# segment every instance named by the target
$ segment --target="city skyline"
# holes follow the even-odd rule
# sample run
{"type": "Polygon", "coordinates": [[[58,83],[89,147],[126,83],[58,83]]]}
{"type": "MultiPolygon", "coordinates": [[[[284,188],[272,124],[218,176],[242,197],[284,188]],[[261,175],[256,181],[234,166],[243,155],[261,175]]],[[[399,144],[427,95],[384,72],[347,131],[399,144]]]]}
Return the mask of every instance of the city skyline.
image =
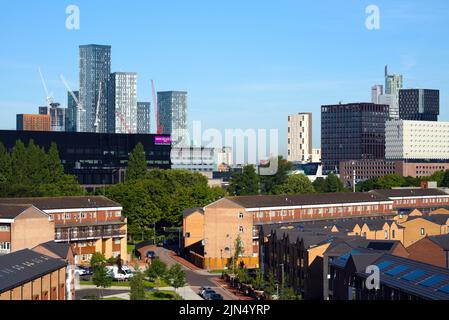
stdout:
{"type": "MultiPolygon", "coordinates": [[[[449,30],[444,23],[447,11],[443,1],[431,1],[432,4],[378,1],[381,15],[381,30],[369,30],[365,28],[365,9],[369,3],[335,5],[331,0],[317,4],[289,2],[283,6],[264,4],[254,7],[254,3],[239,4],[239,13],[235,12],[233,5],[221,6],[210,4],[179,4],[173,7],[165,4],[139,3],[131,8],[121,3],[104,7],[104,13],[109,19],[97,19],[99,3],[78,2],[81,14],[81,29],[75,32],[65,29],[65,4],[58,5],[48,2],[27,5],[30,10],[14,20],[2,14],[0,40],[11,49],[0,53],[0,107],[2,111],[1,128],[13,129],[16,113],[34,113],[38,105],[45,105],[45,94],[42,89],[37,69],[40,65],[56,100],[65,106],[67,93],[58,75],[65,74],[73,90],[78,90],[78,46],[90,43],[112,45],[112,72],[133,70],[139,73],[138,101],[151,101],[150,79],[156,80],[157,91],[180,90],[189,92],[189,128],[194,120],[202,120],[204,128],[279,128],[280,153],[286,156],[287,144],[286,115],[311,111],[316,117],[313,125],[314,147],[320,146],[320,133],[319,112],[321,105],[342,102],[369,102],[371,86],[383,83],[383,68],[388,63],[391,73],[404,75],[404,88],[421,88],[438,89],[441,93],[441,120],[448,119],[448,98],[445,88],[449,87],[448,63],[444,58],[449,52],[447,45],[433,40],[447,37],[449,30]],[[125,27],[113,24],[122,15],[136,15],[125,27]],[[29,24],[37,24],[40,32],[37,36],[29,32],[29,24]],[[168,22],[161,18],[169,9],[172,15],[168,22]],[[188,15],[184,17],[186,11],[195,13],[194,19],[188,15]],[[57,43],[59,50],[47,50],[57,43]],[[429,31],[435,36],[426,38],[429,31]],[[15,37],[6,32],[13,30],[15,37]],[[34,50],[23,50],[31,46],[34,50]]],[[[20,4],[8,3],[4,12],[21,12],[20,4]]]]}

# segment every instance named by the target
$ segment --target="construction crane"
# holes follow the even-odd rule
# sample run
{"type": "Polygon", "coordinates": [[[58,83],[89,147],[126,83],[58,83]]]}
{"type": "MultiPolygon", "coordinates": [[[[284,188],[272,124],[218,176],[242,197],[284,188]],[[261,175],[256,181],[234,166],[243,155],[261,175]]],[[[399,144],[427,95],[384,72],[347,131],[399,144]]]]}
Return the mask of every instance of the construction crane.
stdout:
{"type": "Polygon", "coordinates": [[[125,128],[128,133],[131,134],[132,134],[132,131],[128,126],[125,120],[121,114],[117,111],[115,111],[116,116],[117,116],[122,124],[125,128]]]}
{"type": "Polygon", "coordinates": [[[96,113],[94,125],[95,131],[97,133],[99,133],[99,129],[100,119],[99,114],[100,110],[100,106],[102,90],[102,81],[100,81],[99,86],[98,100],[97,102],[96,109],[96,113]]]}
{"type": "Polygon", "coordinates": [[[151,80],[152,89],[153,101],[153,102],[155,113],[156,122],[157,134],[162,134],[164,130],[163,126],[159,122],[158,105],[158,101],[155,86],[154,80],[151,80]]]}
{"type": "Polygon", "coordinates": [[[54,101],[54,99],[51,93],[49,93],[48,88],[40,67],[38,67],[38,69],[40,76],[43,87],[46,95],[46,99],[47,105],[50,109],[51,108],[54,101]]]}
{"type": "MultiPolygon", "coordinates": [[[[80,113],[85,111],[85,109],[70,87],[65,79],[61,73],[60,78],[69,93],[75,102],[76,106],[77,109],[80,113]]],[[[78,116],[76,122],[76,130],[80,130],[81,126],[81,120],[80,116],[78,116]]]]}

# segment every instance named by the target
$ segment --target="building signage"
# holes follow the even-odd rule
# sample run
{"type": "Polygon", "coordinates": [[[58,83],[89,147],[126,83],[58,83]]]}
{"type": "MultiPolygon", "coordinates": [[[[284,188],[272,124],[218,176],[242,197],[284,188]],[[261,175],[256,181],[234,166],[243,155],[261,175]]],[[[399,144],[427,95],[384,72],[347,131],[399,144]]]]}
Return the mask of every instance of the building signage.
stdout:
{"type": "Polygon", "coordinates": [[[171,142],[171,137],[167,136],[156,136],[154,141],[155,145],[171,145],[172,141],[171,142]]]}

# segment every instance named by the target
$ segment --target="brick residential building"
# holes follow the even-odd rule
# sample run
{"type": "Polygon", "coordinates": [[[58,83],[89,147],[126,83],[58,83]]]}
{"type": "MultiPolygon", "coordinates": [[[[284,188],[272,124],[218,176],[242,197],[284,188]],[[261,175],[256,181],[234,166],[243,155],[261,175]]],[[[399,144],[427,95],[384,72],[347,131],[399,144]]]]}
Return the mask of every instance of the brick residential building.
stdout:
{"type": "Polygon", "coordinates": [[[0,199],[0,204],[17,204],[32,205],[38,208],[47,214],[54,223],[53,234],[53,238],[38,243],[45,242],[49,240],[54,240],[61,243],[66,242],[71,244],[76,256],[76,264],[80,264],[89,263],[91,257],[93,253],[98,252],[105,254],[106,258],[121,256],[124,261],[127,262],[127,221],[122,212],[123,209],[121,205],[103,196],[83,196],[79,197],[29,198],[22,198],[0,199]]]}
{"type": "Polygon", "coordinates": [[[7,254],[25,249],[30,249],[42,243],[49,241],[54,240],[54,222],[50,220],[47,214],[30,204],[23,205],[11,204],[0,204],[0,254],[7,254]]]}

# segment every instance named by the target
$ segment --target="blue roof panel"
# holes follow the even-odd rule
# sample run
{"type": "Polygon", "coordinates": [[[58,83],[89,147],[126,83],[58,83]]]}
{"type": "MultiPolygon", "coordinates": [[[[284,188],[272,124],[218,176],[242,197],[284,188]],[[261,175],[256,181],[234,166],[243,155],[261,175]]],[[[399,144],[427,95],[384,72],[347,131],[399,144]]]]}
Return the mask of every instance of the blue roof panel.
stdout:
{"type": "Polygon", "coordinates": [[[392,264],[392,262],[390,261],[384,261],[380,263],[376,266],[378,266],[380,270],[382,270],[386,268],[392,264]]]}
{"type": "Polygon", "coordinates": [[[427,273],[423,270],[419,269],[417,269],[401,277],[401,279],[407,280],[408,281],[412,281],[416,280],[421,277],[425,275],[427,273]]]}
{"type": "Polygon", "coordinates": [[[427,287],[431,287],[443,281],[448,279],[447,277],[439,274],[435,275],[433,275],[423,281],[419,282],[420,285],[427,287]]]}
{"type": "Polygon", "coordinates": [[[400,265],[391,269],[384,273],[391,276],[395,276],[409,269],[410,267],[404,265],[400,265]]]}

